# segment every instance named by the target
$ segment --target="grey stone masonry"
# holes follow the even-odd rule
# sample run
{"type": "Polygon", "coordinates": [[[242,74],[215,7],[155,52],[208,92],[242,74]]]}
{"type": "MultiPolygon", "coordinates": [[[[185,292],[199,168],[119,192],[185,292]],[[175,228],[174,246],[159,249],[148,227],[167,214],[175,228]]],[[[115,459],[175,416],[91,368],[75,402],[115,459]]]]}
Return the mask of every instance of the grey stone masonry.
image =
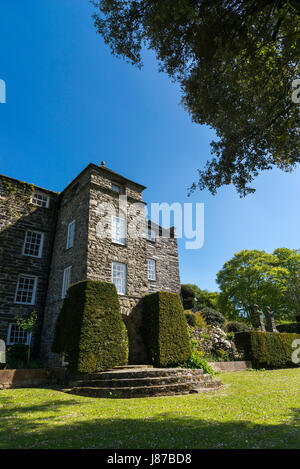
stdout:
{"type": "Polygon", "coordinates": [[[39,344],[48,280],[51,254],[57,208],[58,194],[5,176],[0,176],[0,339],[7,341],[9,325],[16,324],[16,316],[25,317],[35,309],[38,314],[38,326],[33,340],[37,349],[39,344]],[[36,278],[36,292],[32,304],[24,304],[16,303],[16,291],[19,277],[28,275],[36,278]],[[35,232],[42,233],[43,239],[40,257],[25,255],[23,251],[26,232],[35,232]],[[36,192],[48,198],[48,207],[37,206],[32,201],[32,195],[36,192]]]}
{"type": "Polygon", "coordinates": [[[51,352],[55,326],[68,286],[79,281],[87,279],[118,283],[118,268],[122,271],[122,283],[118,289],[121,311],[128,329],[130,348],[130,362],[135,363],[143,363],[145,359],[145,351],[140,331],[141,325],[141,299],[148,293],[162,290],[180,293],[180,283],[177,244],[173,229],[171,233],[152,223],[149,227],[145,220],[145,204],[142,197],[145,187],[122,176],[105,167],[90,164],[59,194],[42,189],[5,177],[1,179],[0,194],[1,209],[0,266],[0,338],[6,339],[9,325],[16,315],[25,314],[34,309],[38,310],[40,323],[43,319],[42,333],[38,340],[41,345],[40,355],[47,365],[53,366],[60,363],[60,358],[51,352]],[[22,274],[38,277],[36,299],[34,305],[16,305],[14,301],[18,278],[22,274]],[[42,254],[40,258],[24,256],[22,252],[25,234],[30,229],[44,233],[44,242],[42,254]],[[38,191],[50,198],[48,207],[39,207],[30,202],[33,191],[38,191]],[[111,234],[124,226],[125,235],[116,239],[111,234]],[[155,239],[149,240],[147,236],[148,227],[155,233],[155,239]],[[18,187],[18,191],[11,189],[10,185],[18,187]],[[149,260],[152,270],[149,274],[149,260]]]}

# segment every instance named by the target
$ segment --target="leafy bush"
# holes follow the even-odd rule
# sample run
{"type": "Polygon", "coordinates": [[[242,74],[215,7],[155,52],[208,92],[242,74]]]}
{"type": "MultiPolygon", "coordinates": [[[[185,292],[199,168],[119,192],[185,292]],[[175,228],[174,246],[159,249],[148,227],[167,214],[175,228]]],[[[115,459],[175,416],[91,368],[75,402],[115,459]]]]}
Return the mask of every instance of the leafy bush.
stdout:
{"type": "Polygon", "coordinates": [[[207,362],[203,357],[203,352],[198,351],[196,345],[196,341],[191,341],[191,345],[192,351],[191,355],[188,361],[187,362],[186,367],[192,369],[203,369],[204,373],[211,374],[216,374],[207,362]]]}
{"type": "Polygon", "coordinates": [[[285,324],[280,324],[276,326],[276,327],[279,332],[288,333],[300,333],[300,323],[283,323],[285,324]]]}
{"type": "Polygon", "coordinates": [[[207,323],[207,324],[220,327],[224,326],[224,325],[226,321],[225,317],[219,312],[213,309],[208,307],[204,307],[201,311],[201,312],[205,319],[207,323]]]}
{"type": "Polygon", "coordinates": [[[57,321],[52,351],[58,353],[65,353],[71,370],[81,372],[93,372],[125,364],[128,353],[126,328],[122,320],[117,292],[115,286],[110,283],[85,280],[70,287],[57,321]]]}
{"type": "Polygon", "coordinates": [[[250,330],[250,329],[246,324],[242,322],[232,321],[233,322],[228,322],[226,325],[226,331],[229,332],[235,332],[233,333],[242,332],[246,332],[250,330]]]}
{"type": "Polygon", "coordinates": [[[197,312],[195,313],[196,323],[196,327],[200,329],[207,329],[208,325],[204,316],[201,312],[197,312]]]}
{"type": "Polygon", "coordinates": [[[194,327],[196,326],[196,317],[194,313],[190,312],[185,312],[185,314],[186,320],[189,326],[194,327]]]}
{"type": "Polygon", "coordinates": [[[181,295],[184,309],[187,310],[193,309],[194,305],[195,293],[192,288],[187,285],[181,285],[181,295]]]}
{"type": "Polygon", "coordinates": [[[41,360],[31,358],[28,362],[28,352],[29,348],[28,345],[23,344],[19,343],[20,344],[15,344],[6,348],[6,363],[0,364],[0,369],[25,369],[42,368],[43,364],[41,360]]]}
{"type": "Polygon", "coordinates": [[[187,310],[186,312],[185,310],[185,315],[188,325],[192,327],[197,327],[201,329],[207,328],[207,323],[202,313],[198,312],[195,313],[189,310],[187,310]]]}
{"type": "Polygon", "coordinates": [[[171,367],[185,364],[189,358],[191,353],[187,326],[181,301],[179,296],[175,293],[163,292],[158,292],[147,295],[142,302],[144,307],[143,316],[143,332],[150,362],[156,366],[171,367]]]}
{"type": "Polygon", "coordinates": [[[246,360],[250,360],[255,368],[275,368],[294,367],[297,365],[292,362],[292,354],[294,350],[291,345],[295,339],[300,339],[300,335],[294,334],[261,332],[257,331],[251,331],[247,332],[235,333],[235,342],[239,350],[243,350],[246,360]]]}

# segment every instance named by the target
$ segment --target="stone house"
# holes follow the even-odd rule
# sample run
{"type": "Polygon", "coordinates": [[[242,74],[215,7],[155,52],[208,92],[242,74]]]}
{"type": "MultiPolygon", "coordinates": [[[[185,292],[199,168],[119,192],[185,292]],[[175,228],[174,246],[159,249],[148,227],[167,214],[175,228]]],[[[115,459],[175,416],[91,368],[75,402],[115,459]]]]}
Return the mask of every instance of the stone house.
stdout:
{"type": "Polygon", "coordinates": [[[145,359],[145,352],[140,332],[141,320],[141,299],[149,292],[162,290],[180,293],[180,283],[177,244],[173,229],[167,230],[145,219],[145,204],[141,198],[145,187],[124,177],[105,167],[104,163],[100,166],[89,164],[60,194],[4,176],[0,176],[0,337],[8,344],[33,342],[36,352],[49,365],[59,364],[59,357],[51,352],[55,323],[70,284],[86,279],[113,282],[118,291],[122,313],[129,333],[130,359],[131,363],[142,363],[145,359]],[[38,326],[32,339],[16,325],[16,316],[25,316],[34,310],[38,313],[38,326]]]}

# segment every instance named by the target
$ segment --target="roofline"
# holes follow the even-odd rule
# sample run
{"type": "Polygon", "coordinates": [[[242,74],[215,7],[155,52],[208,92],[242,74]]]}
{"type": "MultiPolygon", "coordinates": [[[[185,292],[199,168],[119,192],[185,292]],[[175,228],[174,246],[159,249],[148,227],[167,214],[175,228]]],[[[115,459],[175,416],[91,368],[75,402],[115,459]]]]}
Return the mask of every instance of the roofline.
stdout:
{"type": "MultiPolygon", "coordinates": [[[[89,169],[94,169],[98,171],[105,171],[112,175],[116,176],[120,179],[124,181],[134,185],[140,189],[142,191],[146,189],[146,186],[142,185],[131,180],[123,176],[104,166],[99,166],[93,163],[89,163],[61,192],[57,192],[34,185],[36,184],[32,184],[35,188],[54,194],[59,195],[61,196],[72,184],[80,178],[82,174],[86,172],[89,169]]],[[[3,177],[11,180],[16,182],[23,183],[31,185],[31,183],[30,183],[13,178],[9,176],[3,175],[0,174],[0,177],[3,177]]]]}
{"type": "Polygon", "coordinates": [[[99,166],[93,163],[89,163],[74,179],[70,182],[60,194],[63,194],[74,182],[80,178],[82,174],[86,172],[89,169],[94,169],[98,171],[100,170],[109,172],[111,174],[116,176],[124,181],[128,182],[140,188],[142,191],[146,189],[146,186],[142,185],[131,180],[123,176],[104,166],[99,166]]]}
{"type": "Polygon", "coordinates": [[[4,178],[23,184],[25,184],[34,186],[35,189],[37,189],[53,194],[58,195],[61,193],[46,189],[44,188],[36,185],[32,183],[28,183],[28,182],[17,179],[9,176],[0,174],[0,178],[4,178]]]}

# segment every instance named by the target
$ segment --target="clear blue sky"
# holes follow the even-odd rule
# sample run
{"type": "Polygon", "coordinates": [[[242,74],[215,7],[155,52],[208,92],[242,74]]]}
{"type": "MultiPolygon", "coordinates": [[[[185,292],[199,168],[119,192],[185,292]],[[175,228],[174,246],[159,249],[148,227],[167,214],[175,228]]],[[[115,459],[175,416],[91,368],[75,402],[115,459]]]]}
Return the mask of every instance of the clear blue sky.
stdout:
{"type": "Polygon", "coordinates": [[[187,199],[187,189],[197,176],[197,171],[210,156],[209,143],[214,134],[209,129],[193,124],[189,116],[179,104],[180,94],[177,86],[171,83],[168,77],[158,72],[156,63],[150,52],[145,55],[145,67],[141,71],[112,56],[94,29],[91,16],[93,9],[87,0],[1,0],[0,33],[0,79],[5,79],[7,86],[7,104],[0,104],[0,173],[57,191],[61,190],[90,162],[99,163],[104,159],[110,168],[147,186],[144,196],[145,202],[205,202],[205,245],[198,251],[184,249],[183,242],[179,241],[180,270],[182,283],[192,283],[214,291],[216,273],[233,254],[243,249],[262,249],[270,252],[278,247],[299,248],[300,219],[299,214],[300,185],[299,181],[300,169],[289,175],[276,170],[261,175],[255,182],[257,193],[241,200],[232,187],[223,188],[215,198],[207,192],[197,193],[187,199]]]}

